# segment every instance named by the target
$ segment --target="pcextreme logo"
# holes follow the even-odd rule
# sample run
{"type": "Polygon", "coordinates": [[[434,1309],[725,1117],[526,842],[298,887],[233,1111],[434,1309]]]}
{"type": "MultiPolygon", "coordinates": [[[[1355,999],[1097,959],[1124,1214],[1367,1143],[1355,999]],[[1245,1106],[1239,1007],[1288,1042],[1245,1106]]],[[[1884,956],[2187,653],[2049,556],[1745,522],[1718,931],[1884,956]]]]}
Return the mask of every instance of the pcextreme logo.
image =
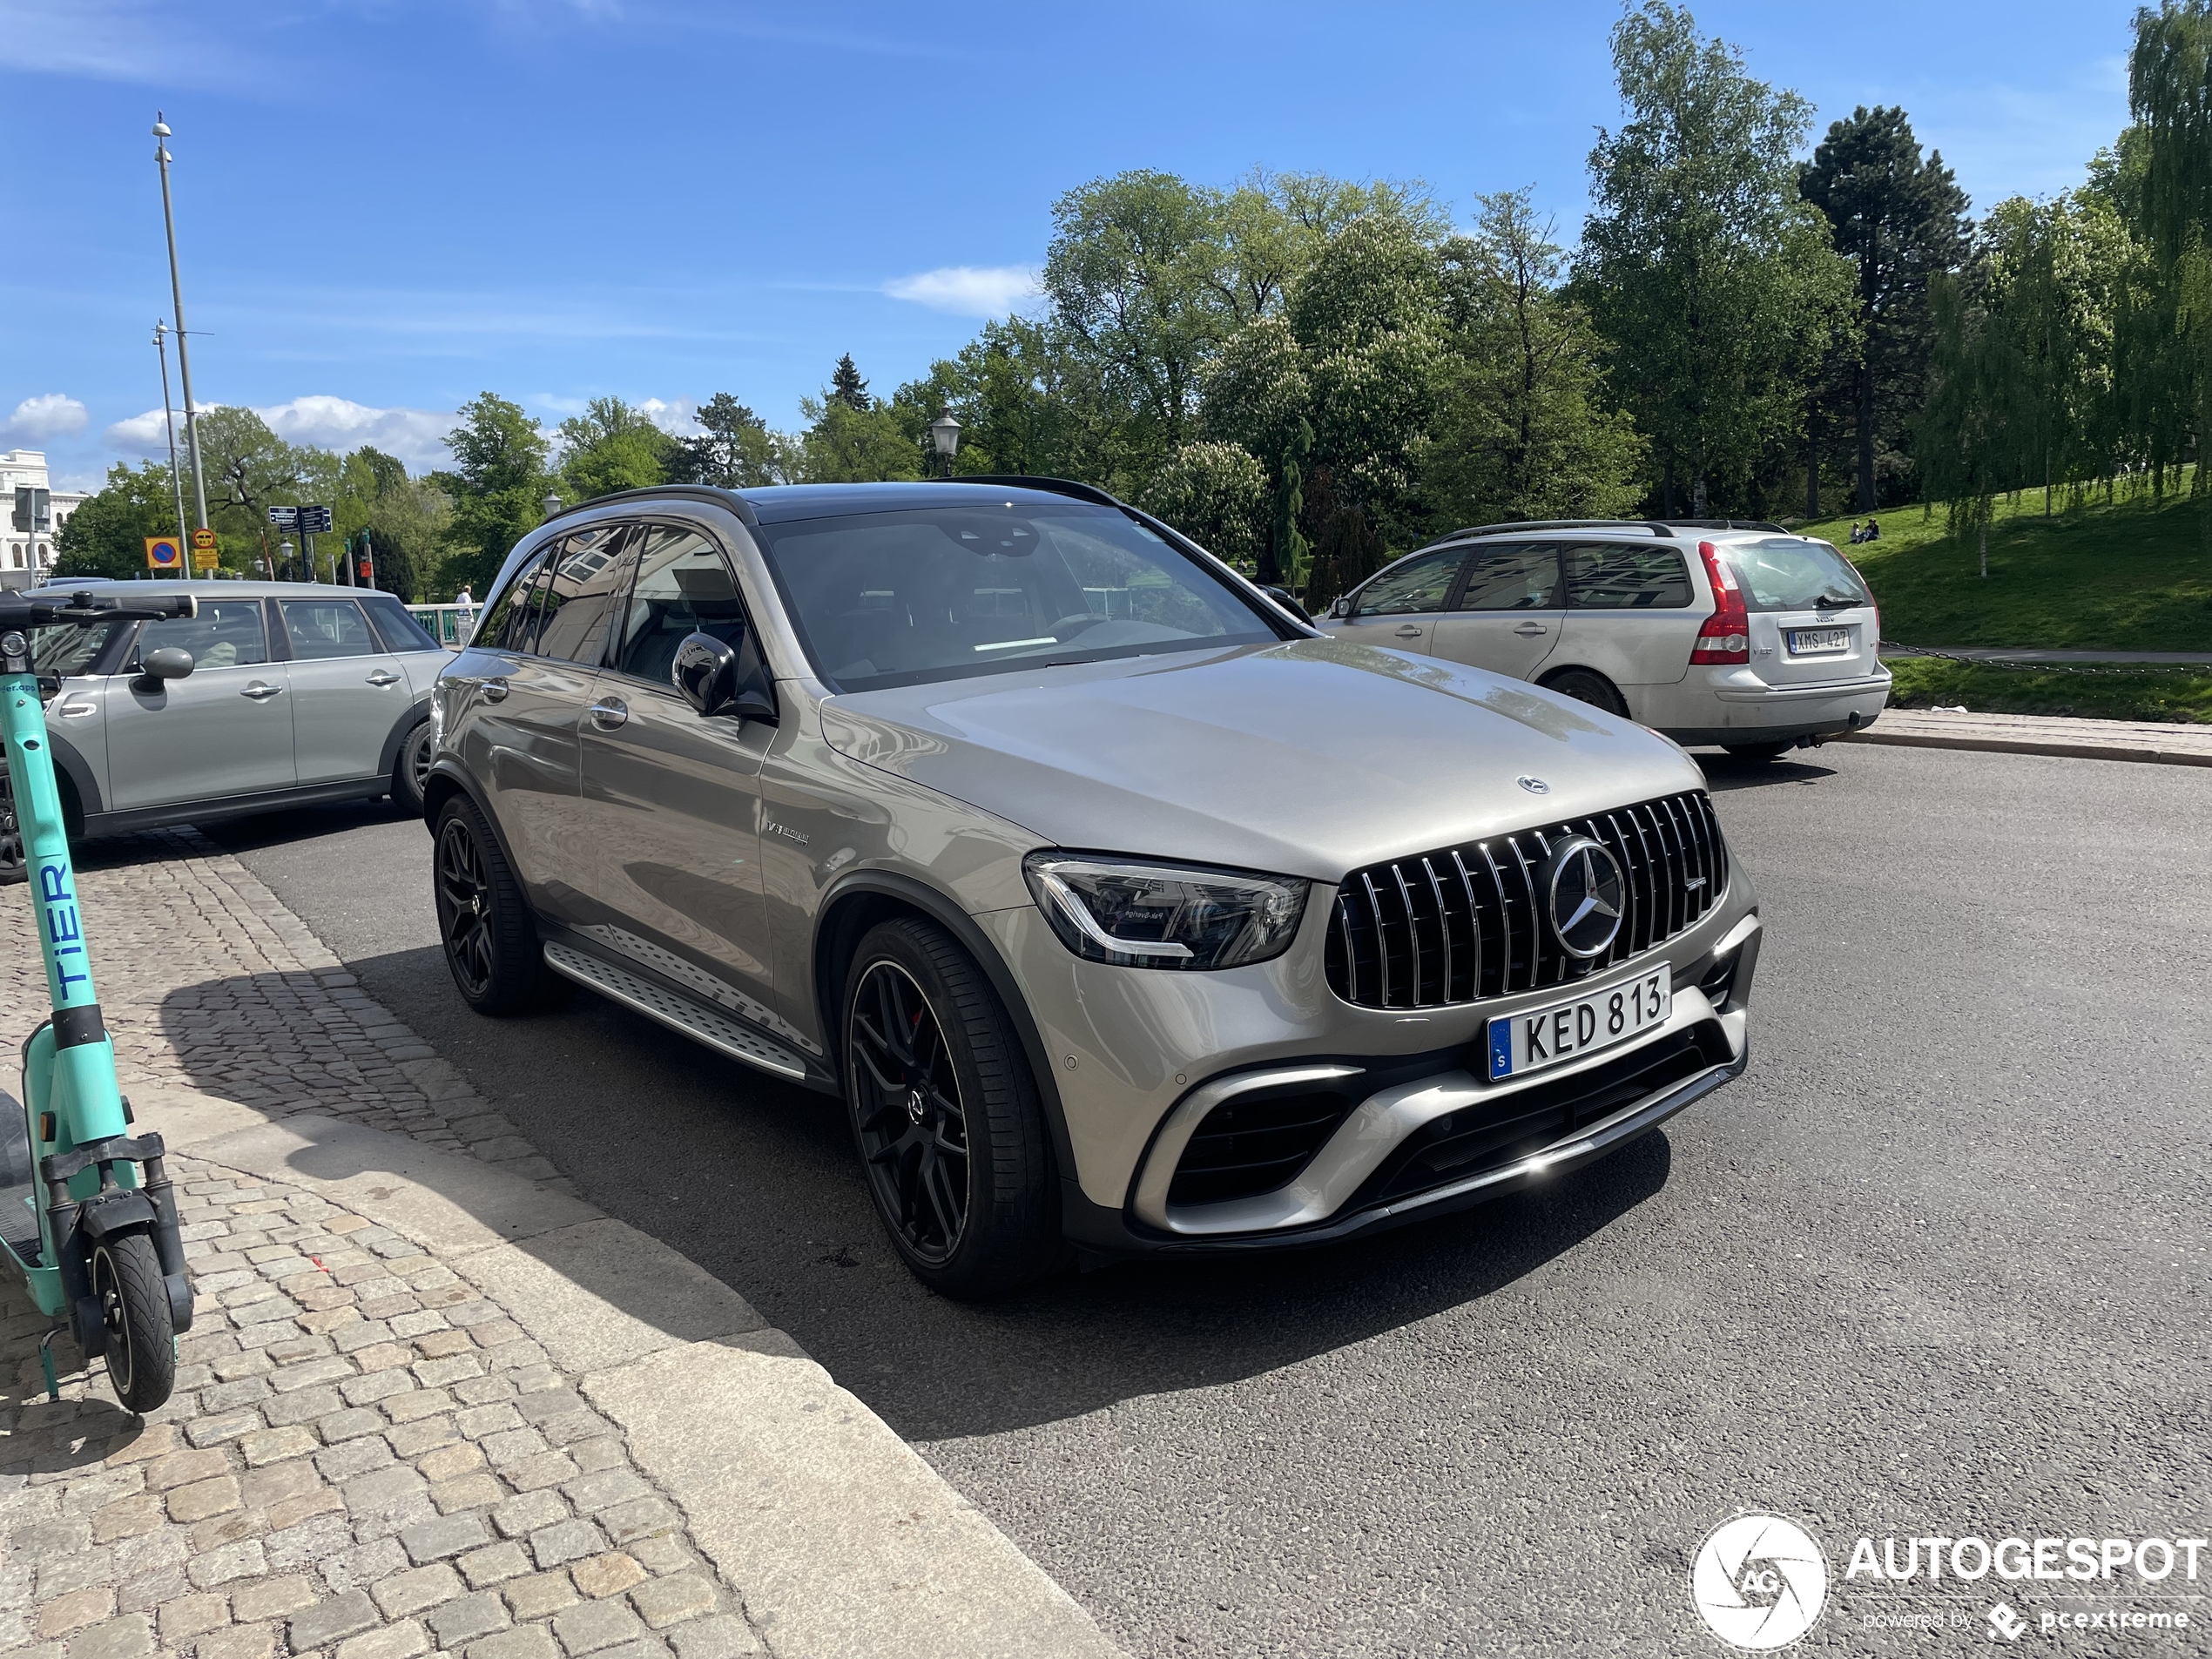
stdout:
{"type": "Polygon", "coordinates": [[[1722,1523],[1708,1534],[1692,1560],[1690,1597],[1708,1628],[1724,1643],[1739,1649],[1762,1651],[1785,1648],[1804,1636],[1815,1626],[1827,1601],[1830,1569],[1819,1545],[1804,1527],[1787,1518],[1764,1514],[1743,1514],[1722,1523]]]}

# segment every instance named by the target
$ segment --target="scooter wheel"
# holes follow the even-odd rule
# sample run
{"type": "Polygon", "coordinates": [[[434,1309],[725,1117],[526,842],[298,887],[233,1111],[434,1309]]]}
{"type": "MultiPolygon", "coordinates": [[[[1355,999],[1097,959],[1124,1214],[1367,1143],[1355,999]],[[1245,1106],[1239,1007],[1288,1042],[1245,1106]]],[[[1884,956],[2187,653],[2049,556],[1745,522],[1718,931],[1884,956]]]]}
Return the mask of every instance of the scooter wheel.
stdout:
{"type": "Polygon", "coordinates": [[[152,1242],[143,1233],[127,1233],[96,1244],[91,1262],[91,1291],[105,1325],[105,1359],[116,1395],[127,1410],[142,1414],[158,1408],[169,1399],[175,1379],[175,1345],[166,1288],[152,1242]]]}

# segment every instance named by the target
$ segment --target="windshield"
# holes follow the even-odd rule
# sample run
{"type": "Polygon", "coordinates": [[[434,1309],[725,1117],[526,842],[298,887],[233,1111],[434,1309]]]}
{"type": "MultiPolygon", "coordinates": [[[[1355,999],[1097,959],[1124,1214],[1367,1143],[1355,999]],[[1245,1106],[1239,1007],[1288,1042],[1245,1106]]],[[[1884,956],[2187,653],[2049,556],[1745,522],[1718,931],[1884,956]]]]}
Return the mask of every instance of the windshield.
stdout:
{"type": "Polygon", "coordinates": [[[1747,609],[1756,611],[1810,610],[1826,602],[1828,609],[1871,604],[1871,597],[1855,569],[1834,547],[1822,541],[1791,538],[1771,538],[1730,546],[1726,550],[1737,573],[1747,609]]]}
{"type": "Polygon", "coordinates": [[[44,676],[70,677],[84,674],[118,628],[127,624],[114,622],[87,625],[57,624],[33,628],[32,658],[34,671],[44,676]]]}
{"type": "Polygon", "coordinates": [[[1235,590],[1150,530],[1114,509],[1072,502],[1045,506],[934,509],[822,518],[761,526],[757,532],[792,620],[819,675],[839,691],[860,691],[1061,664],[1278,640],[1281,636],[1235,590]]]}

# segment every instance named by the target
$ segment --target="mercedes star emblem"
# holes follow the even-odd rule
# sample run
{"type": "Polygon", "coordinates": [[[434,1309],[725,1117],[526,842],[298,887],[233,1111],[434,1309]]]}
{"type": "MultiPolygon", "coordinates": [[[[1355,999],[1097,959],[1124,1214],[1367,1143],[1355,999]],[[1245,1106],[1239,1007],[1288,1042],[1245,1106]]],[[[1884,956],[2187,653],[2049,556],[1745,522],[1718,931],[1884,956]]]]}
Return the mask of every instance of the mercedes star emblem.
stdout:
{"type": "Polygon", "coordinates": [[[1573,836],[1554,852],[1548,884],[1550,915],[1554,934],[1564,950],[1575,957],[1586,960],[1602,954],[1613,942],[1622,925],[1623,914],[1623,880],[1620,865],[1605,846],[1586,836],[1573,836]]]}

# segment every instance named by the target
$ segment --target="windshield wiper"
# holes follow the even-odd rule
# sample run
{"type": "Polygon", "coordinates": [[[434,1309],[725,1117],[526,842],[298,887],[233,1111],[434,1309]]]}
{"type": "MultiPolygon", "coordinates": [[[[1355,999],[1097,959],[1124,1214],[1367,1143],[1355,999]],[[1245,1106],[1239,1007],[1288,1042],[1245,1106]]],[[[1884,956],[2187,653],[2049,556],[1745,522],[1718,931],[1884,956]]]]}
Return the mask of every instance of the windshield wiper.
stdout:
{"type": "Polygon", "coordinates": [[[1856,607],[1867,602],[1858,596],[1840,596],[1830,594],[1824,594],[1814,601],[1815,607],[1821,609],[1833,609],[1856,607]]]}

